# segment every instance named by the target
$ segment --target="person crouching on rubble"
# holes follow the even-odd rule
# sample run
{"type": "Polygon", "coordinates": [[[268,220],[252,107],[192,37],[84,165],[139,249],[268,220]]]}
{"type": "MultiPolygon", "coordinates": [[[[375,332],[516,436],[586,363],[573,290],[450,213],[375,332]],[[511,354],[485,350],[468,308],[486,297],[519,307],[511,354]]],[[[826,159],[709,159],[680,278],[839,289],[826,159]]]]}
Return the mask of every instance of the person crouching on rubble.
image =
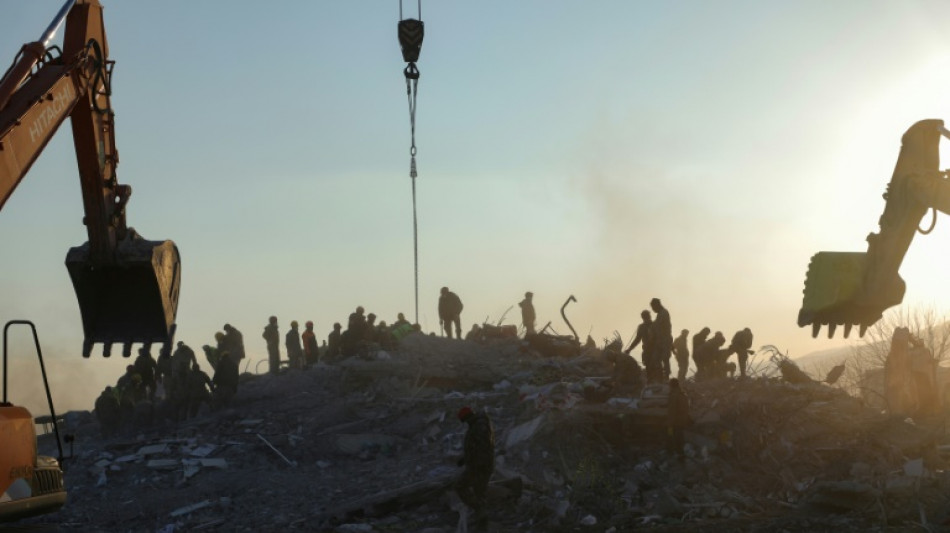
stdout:
{"type": "Polygon", "coordinates": [[[670,448],[679,456],[680,461],[685,460],[684,439],[683,430],[693,422],[689,413],[689,400],[686,394],[680,387],[678,379],[673,378],[669,380],[669,394],[667,422],[670,448]]]}
{"type": "Polygon", "coordinates": [[[456,483],[456,490],[461,500],[469,507],[475,511],[476,521],[484,522],[485,496],[494,467],[494,435],[492,423],[488,415],[483,412],[476,413],[470,408],[466,406],[459,410],[458,415],[459,420],[468,424],[464,444],[464,456],[458,461],[458,465],[465,468],[456,483]]]}

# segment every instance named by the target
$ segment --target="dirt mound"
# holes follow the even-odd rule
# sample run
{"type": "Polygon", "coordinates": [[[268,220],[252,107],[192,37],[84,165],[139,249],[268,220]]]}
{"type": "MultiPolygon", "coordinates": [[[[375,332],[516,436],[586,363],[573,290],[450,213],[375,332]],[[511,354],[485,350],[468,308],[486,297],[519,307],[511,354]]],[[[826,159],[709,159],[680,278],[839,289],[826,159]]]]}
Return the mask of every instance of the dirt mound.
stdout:
{"type": "Polygon", "coordinates": [[[869,409],[837,389],[815,383],[793,385],[771,378],[686,383],[694,423],[686,433],[687,458],[683,463],[667,451],[663,390],[613,386],[611,362],[596,348],[572,357],[546,357],[519,340],[494,340],[482,344],[412,334],[395,351],[273,376],[246,376],[231,407],[181,423],[141,428],[104,440],[90,413],[70,413],[66,418],[77,443],[65,474],[70,502],[59,512],[35,521],[71,531],[286,531],[455,531],[462,508],[448,489],[457,473],[465,427],[454,415],[463,404],[489,413],[495,425],[497,465],[490,492],[490,531],[625,531],[646,526],[660,530],[865,530],[882,525],[939,529],[950,506],[950,478],[943,472],[938,433],[923,423],[890,418],[869,409]]]}

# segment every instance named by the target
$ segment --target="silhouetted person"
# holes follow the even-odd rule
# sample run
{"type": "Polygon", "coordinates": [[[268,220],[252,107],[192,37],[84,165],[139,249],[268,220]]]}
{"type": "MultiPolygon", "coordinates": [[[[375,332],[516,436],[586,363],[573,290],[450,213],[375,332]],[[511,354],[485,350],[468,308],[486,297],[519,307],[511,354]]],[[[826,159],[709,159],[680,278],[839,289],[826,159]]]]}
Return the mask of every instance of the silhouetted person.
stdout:
{"type": "Polygon", "coordinates": [[[658,362],[662,367],[662,380],[668,379],[671,373],[670,360],[671,359],[673,338],[672,333],[671,321],[669,313],[658,298],[653,298],[650,303],[651,307],[656,315],[653,323],[655,348],[658,362]]]}
{"type": "Polygon", "coordinates": [[[326,354],[327,360],[331,362],[339,359],[341,355],[342,341],[342,333],[341,331],[342,327],[340,323],[334,323],[333,327],[333,331],[329,333],[327,341],[327,352],[326,354]]]}
{"type": "Polygon", "coordinates": [[[150,350],[144,346],[139,349],[139,354],[133,363],[136,373],[141,377],[142,387],[144,387],[146,395],[150,401],[154,401],[157,386],[156,381],[157,363],[150,353],[150,350]]]}
{"type": "Polygon", "coordinates": [[[687,395],[683,392],[677,379],[674,378],[669,380],[669,392],[668,415],[667,422],[671,449],[683,460],[685,457],[683,430],[691,424],[691,418],[689,412],[689,401],[687,395]]]}
{"type": "Polygon", "coordinates": [[[225,351],[221,355],[212,380],[214,391],[214,401],[215,407],[222,407],[228,405],[237,391],[239,379],[239,374],[238,363],[231,357],[229,352],[225,351]]]}
{"type": "Polygon", "coordinates": [[[693,336],[692,341],[692,356],[696,369],[696,373],[695,377],[698,379],[705,377],[704,374],[705,370],[700,361],[702,347],[708,339],[708,337],[711,331],[709,327],[703,327],[698,333],[693,336]]]}
{"type": "Polygon", "coordinates": [[[373,313],[369,313],[366,318],[366,322],[363,328],[362,340],[367,343],[377,342],[376,333],[377,335],[376,315],[373,313]]]}
{"type": "Polygon", "coordinates": [[[108,437],[114,435],[118,429],[121,419],[120,407],[118,399],[111,386],[107,386],[95,401],[95,413],[100,426],[101,433],[103,437],[108,437]]]}
{"type": "Polygon", "coordinates": [[[521,308],[522,322],[525,329],[525,336],[536,334],[535,327],[536,315],[533,303],[533,293],[529,291],[525,293],[525,298],[518,304],[521,308]]]}
{"type": "Polygon", "coordinates": [[[219,347],[229,352],[234,363],[240,366],[241,362],[245,357],[245,349],[243,339],[243,334],[238,330],[228,323],[223,325],[224,335],[223,346],[219,347]]]}
{"type": "Polygon", "coordinates": [[[475,413],[468,407],[463,407],[458,414],[459,420],[468,424],[464,444],[464,457],[458,461],[459,466],[464,466],[464,470],[456,483],[456,491],[463,502],[475,511],[477,521],[483,519],[485,508],[485,495],[494,467],[494,435],[492,423],[487,414],[483,412],[475,413]]]}
{"type": "Polygon", "coordinates": [[[397,320],[393,324],[393,328],[400,328],[406,326],[411,326],[410,322],[405,318],[404,314],[400,312],[397,316],[397,320]]]}
{"type": "Polygon", "coordinates": [[[696,357],[699,364],[702,365],[702,373],[697,375],[698,378],[708,379],[725,377],[725,360],[731,352],[729,349],[722,349],[725,343],[725,338],[721,332],[717,331],[714,336],[705,342],[700,349],[700,353],[696,357]]]}
{"type": "Polygon", "coordinates": [[[307,321],[305,325],[306,329],[301,335],[303,346],[306,366],[308,367],[317,363],[319,359],[319,348],[314,331],[313,330],[314,325],[312,321],[307,321]]]}
{"type": "Polygon", "coordinates": [[[342,333],[341,340],[341,350],[343,355],[349,357],[356,354],[363,339],[365,334],[366,319],[364,315],[364,307],[358,306],[355,311],[349,316],[347,329],[342,333]]]}
{"type": "Polygon", "coordinates": [[[737,355],[740,377],[746,377],[747,358],[754,352],[751,349],[753,342],[753,334],[749,328],[745,328],[736,332],[733,337],[730,345],[729,350],[737,355]]]}
{"type": "Polygon", "coordinates": [[[463,311],[463,305],[459,297],[453,292],[446,287],[442,287],[438,304],[438,311],[440,320],[440,324],[446,336],[452,339],[453,335],[453,323],[456,338],[461,339],[460,313],[463,311]]]}
{"type": "Polygon", "coordinates": [[[211,396],[211,392],[208,387],[213,388],[213,383],[207,374],[199,368],[196,361],[189,371],[187,376],[187,412],[186,417],[191,418],[197,416],[199,410],[202,403],[206,403],[210,404],[211,396]]]}
{"type": "Polygon", "coordinates": [[[264,329],[262,336],[266,343],[268,353],[269,369],[269,374],[277,374],[280,366],[280,356],[279,347],[280,337],[278,327],[277,316],[270,316],[268,325],[264,329]]]}
{"type": "Polygon", "coordinates": [[[631,344],[624,352],[627,356],[638,345],[642,343],[642,362],[646,372],[648,382],[655,382],[657,378],[659,362],[656,359],[655,349],[653,336],[654,330],[652,326],[653,322],[649,311],[645,310],[641,312],[642,323],[638,325],[635,338],[631,344]]]}
{"type": "Polygon", "coordinates": [[[285,344],[288,356],[290,367],[296,369],[301,369],[303,366],[303,352],[300,335],[298,328],[298,322],[294,320],[290,322],[290,327],[285,336],[285,344]]]}
{"type": "Polygon", "coordinates": [[[673,341],[672,350],[676,358],[678,366],[678,372],[677,377],[680,383],[681,382],[685,381],[688,369],[690,353],[688,347],[688,330],[683,329],[678,337],[673,341]]]}

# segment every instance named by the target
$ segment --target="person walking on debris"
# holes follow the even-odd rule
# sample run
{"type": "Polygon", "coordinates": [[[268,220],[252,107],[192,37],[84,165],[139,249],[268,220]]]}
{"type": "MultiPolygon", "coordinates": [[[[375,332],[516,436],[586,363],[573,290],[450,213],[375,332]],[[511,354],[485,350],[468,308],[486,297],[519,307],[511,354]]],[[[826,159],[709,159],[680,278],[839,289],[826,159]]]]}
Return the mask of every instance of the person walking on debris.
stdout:
{"type": "Polygon", "coordinates": [[[303,366],[303,352],[300,335],[298,328],[298,322],[294,320],[290,324],[290,328],[285,336],[285,344],[288,356],[290,367],[296,369],[301,369],[303,366]]]}
{"type": "Polygon", "coordinates": [[[690,354],[688,347],[688,336],[689,332],[687,329],[683,329],[678,337],[673,341],[672,350],[676,357],[678,368],[677,378],[680,382],[685,381],[688,369],[690,354]]]}
{"type": "Polygon", "coordinates": [[[624,354],[629,355],[636,346],[642,343],[642,362],[647,375],[647,381],[652,383],[656,380],[657,368],[657,362],[655,359],[653,336],[652,319],[649,311],[645,310],[641,312],[642,323],[638,325],[635,338],[628,348],[624,350],[624,354]]]}
{"type": "Polygon", "coordinates": [[[521,309],[523,327],[525,328],[525,337],[536,334],[535,327],[536,315],[533,303],[533,293],[529,291],[525,293],[524,299],[518,304],[521,309]]]}
{"type": "Polygon", "coordinates": [[[342,335],[341,331],[342,327],[340,323],[334,323],[332,332],[328,334],[326,357],[328,362],[336,361],[341,355],[342,339],[342,335]]]}
{"type": "Polygon", "coordinates": [[[438,311],[440,322],[445,335],[449,338],[453,338],[453,323],[456,338],[461,339],[460,315],[463,309],[463,305],[459,297],[453,292],[446,287],[442,287],[438,304],[438,311]]]}
{"type": "Polygon", "coordinates": [[[211,397],[211,392],[207,387],[214,387],[212,382],[208,375],[198,367],[197,362],[194,362],[188,374],[187,381],[187,412],[186,417],[191,418],[196,417],[202,403],[210,403],[211,397]]]}
{"type": "Polygon", "coordinates": [[[464,444],[464,455],[458,462],[458,466],[464,466],[464,470],[456,483],[456,490],[461,500],[476,512],[476,521],[484,521],[485,502],[485,496],[490,479],[494,469],[494,433],[492,423],[488,415],[483,412],[476,413],[470,408],[466,406],[459,410],[458,417],[460,421],[468,424],[464,444]]]}
{"type": "Polygon", "coordinates": [[[145,390],[145,394],[150,401],[154,401],[157,387],[156,380],[157,363],[152,356],[148,347],[144,346],[139,348],[138,355],[133,364],[136,373],[141,377],[142,385],[145,390]]]}
{"type": "Polygon", "coordinates": [[[733,337],[730,345],[729,350],[737,355],[740,377],[746,377],[746,372],[747,360],[749,356],[755,352],[751,349],[753,342],[753,336],[751,331],[748,327],[736,332],[733,337]]]}
{"type": "Polygon", "coordinates": [[[656,316],[653,322],[655,350],[658,361],[662,368],[662,380],[669,379],[671,372],[670,359],[671,359],[673,339],[671,321],[669,312],[662,304],[659,298],[652,298],[650,305],[656,316]]]}
{"type": "Polygon", "coordinates": [[[706,342],[711,331],[709,327],[703,327],[698,333],[693,336],[692,341],[692,356],[696,369],[695,377],[697,380],[705,377],[705,369],[701,362],[702,348],[705,343],[706,342]]]}
{"type": "Polygon", "coordinates": [[[672,378],[669,382],[669,394],[667,424],[671,451],[675,452],[679,457],[681,461],[685,459],[684,440],[683,430],[692,423],[689,411],[689,401],[687,396],[680,386],[678,379],[672,378]]]}
{"type": "Polygon", "coordinates": [[[241,361],[245,358],[245,350],[243,340],[243,334],[229,323],[223,325],[224,334],[223,345],[218,347],[231,354],[232,359],[235,364],[240,365],[241,361]]]}
{"type": "Polygon", "coordinates": [[[268,325],[264,329],[262,336],[266,342],[268,354],[269,370],[269,374],[277,374],[280,366],[280,359],[279,344],[280,338],[278,328],[277,316],[270,316],[268,325]]]}
{"type": "Polygon", "coordinates": [[[214,407],[219,408],[228,405],[238,389],[239,373],[238,364],[231,356],[229,352],[224,351],[221,355],[212,380],[214,395],[214,407]]]}
{"type": "Polygon", "coordinates": [[[314,325],[312,321],[307,321],[305,325],[305,332],[301,335],[305,357],[305,365],[309,367],[317,363],[319,358],[319,347],[317,343],[315,334],[313,330],[314,325]]]}

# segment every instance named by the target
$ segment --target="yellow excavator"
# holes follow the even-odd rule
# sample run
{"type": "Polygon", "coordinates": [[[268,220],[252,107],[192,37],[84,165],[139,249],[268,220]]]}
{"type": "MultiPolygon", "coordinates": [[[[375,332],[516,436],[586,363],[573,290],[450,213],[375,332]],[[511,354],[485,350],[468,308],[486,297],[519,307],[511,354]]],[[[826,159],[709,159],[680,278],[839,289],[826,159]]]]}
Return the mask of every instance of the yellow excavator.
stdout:
{"type": "Polygon", "coordinates": [[[900,304],[905,292],[905,283],[897,272],[916,233],[926,234],[933,230],[937,211],[950,214],[950,182],[947,171],[939,170],[939,144],[941,136],[950,139],[950,134],[942,120],[928,119],[917,122],[905,132],[894,173],[883,196],[887,204],[879,221],[880,231],[867,236],[867,252],[819,252],[812,257],[806,276],[803,302],[798,317],[799,327],[812,326],[812,336],[817,336],[822,326],[828,325],[828,338],[833,337],[838,325],[843,325],[845,338],[856,324],[862,337],[868,327],[878,321],[887,308],[900,304]],[[934,213],[929,229],[921,229],[920,224],[929,209],[934,213]]]}
{"type": "MultiPolygon", "coordinates": [[[[67,0],[39,40],[24,45],[0,81],[0,210],[66,118],[70,117],[80,180],[88,242],[69,250],[65,261],[78,300],[84,334],[82,355],[89,358],[94,344],[103,343],[103,355],[109,356],[113,344],[121,345],[123,356],[131,356],[133,343],[158,344],[169,350],[173,341],[180,280],[180,257],[173,241],[147,241],[126,225],[126,208],[132,188],[117,181],[115,170],[119,160],[115,142],[115,122],[110,100],[114,62],[110,60],[99,0],[67,0]],[[62,23],[66,22],[62,48],[49,45],[62,23]]],[[[38,456],[33,415],[7,398],[6,328],[4,334],[3,400],[0,404],[0,522],[55,510],[66,501],[59,460],[38,456]]],[[[46,390],[54,425],[56,420],[48,385],[46,390]]],[[[39,343],[34,330],[34,338],[39,355],[39,343]]]]}

